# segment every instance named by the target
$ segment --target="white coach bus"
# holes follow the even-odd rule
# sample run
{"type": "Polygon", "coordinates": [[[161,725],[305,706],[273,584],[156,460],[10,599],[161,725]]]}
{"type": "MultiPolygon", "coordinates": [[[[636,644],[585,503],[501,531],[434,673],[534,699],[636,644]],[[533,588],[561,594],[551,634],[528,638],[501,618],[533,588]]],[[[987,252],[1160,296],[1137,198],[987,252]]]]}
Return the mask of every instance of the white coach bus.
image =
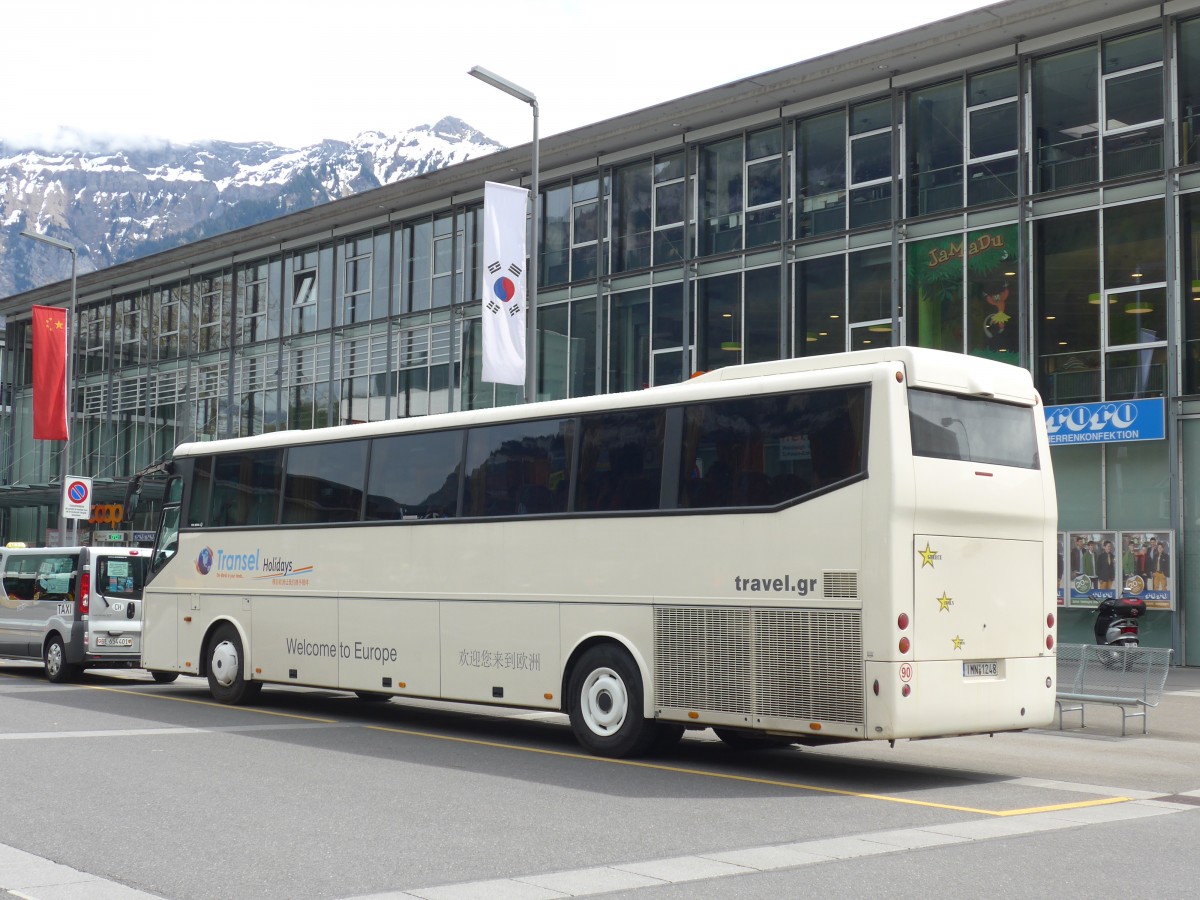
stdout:
{"type": "Polygon", "coordinates": [[[1056,499],[1040,400],[1023,368],[938,351],[896,348],[724,368],[675,385],[636,392],[183,445],[161,469],[169,476],[144,607],[143,665],[155,673],[201,675],[221,702],[244,703],[270,682],[347,690],[367,699],[417,697],[567,712],[578,741],[597,755],[630,756],[676,741],[686,728],[712,727],[725,742],[741,746],[943,736],[1025,729],[1051,722],[1055,693],[1056,499]]]}

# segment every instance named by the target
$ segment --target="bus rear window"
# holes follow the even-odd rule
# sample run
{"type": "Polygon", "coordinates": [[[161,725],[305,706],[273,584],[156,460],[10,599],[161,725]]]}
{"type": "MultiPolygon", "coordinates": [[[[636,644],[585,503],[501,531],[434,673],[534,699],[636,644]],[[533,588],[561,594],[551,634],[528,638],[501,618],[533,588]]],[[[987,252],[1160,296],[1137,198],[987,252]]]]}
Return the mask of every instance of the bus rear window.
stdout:
{"type": "Polygon", "coordinates": [[[977,398],[971,398],[914,389],[909,391],[911,436],[914,455],[920,456],[1031,469],[1040,469],[1036,436],[1036,411],[1032,408],[977,398]]]}

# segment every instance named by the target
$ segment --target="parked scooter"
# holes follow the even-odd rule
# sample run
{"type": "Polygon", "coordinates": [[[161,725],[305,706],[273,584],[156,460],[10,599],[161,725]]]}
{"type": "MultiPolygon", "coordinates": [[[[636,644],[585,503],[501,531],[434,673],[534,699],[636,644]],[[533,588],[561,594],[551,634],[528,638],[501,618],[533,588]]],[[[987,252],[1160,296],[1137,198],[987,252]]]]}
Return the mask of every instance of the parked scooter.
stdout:
{"type": "MultiPolygon", "coordinates": [[[[1117,597],[1104,599],[1099,603],[1094,628],[1096,643],[1107,647],[1118,648],[1135,647],[1139,646],[1139,626],[1138,619],[1145,614],[1147,608],[1144,600],[1140,598],[1117,597]]],[[[1111,653],[1103,655],[1105,665],[1111,667],[1123,667],[1124,654],[1115,649],[1111,653]]]]}

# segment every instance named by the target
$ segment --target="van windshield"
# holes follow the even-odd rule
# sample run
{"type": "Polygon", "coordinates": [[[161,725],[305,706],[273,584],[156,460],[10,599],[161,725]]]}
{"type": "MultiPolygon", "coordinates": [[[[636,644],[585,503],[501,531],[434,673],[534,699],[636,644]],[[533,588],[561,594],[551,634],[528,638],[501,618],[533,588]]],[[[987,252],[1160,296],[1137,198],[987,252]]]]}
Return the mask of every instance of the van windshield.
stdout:
{"type": "Polygon", "coordinates": [[[97,588],[104,596],[127,599],[141,599],[144,585],[145,567],[148,557],[115,557],[103,556],[98,559],[96,567],[97,576],[97,588]]]}

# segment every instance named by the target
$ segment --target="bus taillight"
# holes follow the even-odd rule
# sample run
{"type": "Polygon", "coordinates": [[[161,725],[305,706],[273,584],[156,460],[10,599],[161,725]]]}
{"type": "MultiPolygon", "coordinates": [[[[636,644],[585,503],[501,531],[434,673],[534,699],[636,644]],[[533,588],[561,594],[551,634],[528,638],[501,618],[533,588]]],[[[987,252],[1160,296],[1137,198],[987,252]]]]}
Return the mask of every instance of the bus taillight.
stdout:
{"type": "Polygon", "coordinates": [[[89,613],[90,605],[90,573],[85,572],[80,575],[78,585],[79,607],[79,611],[81,615],[85,615],[89,613]]]}
{"type": "Polygon", "coordinates": [[[910,648],[910,642],[908,637],[901,637],[898,646],[900,653],[905,654],[909,652],[910,648]]]}
{"type": "Polygon", "coordinates": [[[1053,635],[1047,635],[1045,643],[1047,650],[1053,649],[1054,643],[1054,639],[1053,635]]]}
{"type": "Polygon", "coordinates": [[[897,621],[897,625],[900,630],[906,630],[909,624],[909,618],[907,614],[903,612],[899,614],[897,621]]]}
{"type": "Polygon", "coordinates": [[[1046,619],[1046,624],[1047,628],[1054,628],[1055,618],[1053,613],[1048,613],[1046,619]]]}

